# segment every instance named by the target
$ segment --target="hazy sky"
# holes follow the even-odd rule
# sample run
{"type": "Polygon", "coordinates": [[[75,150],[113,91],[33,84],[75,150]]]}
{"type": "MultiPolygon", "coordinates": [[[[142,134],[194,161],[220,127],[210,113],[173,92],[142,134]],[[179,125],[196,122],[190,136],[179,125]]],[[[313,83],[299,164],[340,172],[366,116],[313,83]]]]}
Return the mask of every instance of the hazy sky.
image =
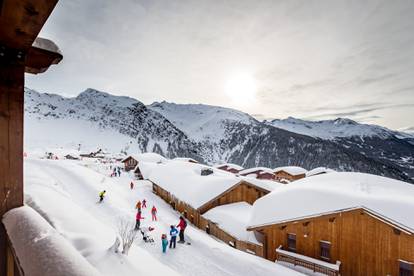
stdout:
{"type": "Polygon", "coordinates": [[[414,127],[414,1],[306,0],[297,1],[223,0],[190,1],[174,0],[60,0],[40,35],[54,40],[62,50],[65,59],[57,66],[53,66],[45,75],[27,76],[26,86],[44,92],[75,96],[89,87],[119,95],[129,95],[147,104],[164,100],[179,103],[201,103],[231,107],[247,112],[260,119],[294,117],[314,120],[346,117],[362,122],[379,124],[395,129],[414,127]]]}

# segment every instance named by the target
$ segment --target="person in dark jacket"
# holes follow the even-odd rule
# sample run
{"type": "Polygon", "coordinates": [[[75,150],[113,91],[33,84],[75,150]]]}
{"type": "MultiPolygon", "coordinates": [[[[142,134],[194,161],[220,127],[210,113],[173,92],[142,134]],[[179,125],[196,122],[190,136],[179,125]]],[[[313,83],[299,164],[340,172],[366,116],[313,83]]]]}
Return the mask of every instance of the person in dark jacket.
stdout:
{"type": "Polygon", "coordinates": [[[171,250],[172,246],[174,248],[176,248],[176,239],[178,232],[178,231],[172,224],[170,227],[170,238],[171,236],[170,241],[169,247],[171,250]]]}
{"type": "Polygon", "coordinates": [[[180,240],[177,242],[181,243],[185,243],[184,233],[186,226],[187,228],[187,223],[184,218],[185,217],[180,216],[180,220],[178,225],[176,226],[180,228],[179,235],[180,240]]]}

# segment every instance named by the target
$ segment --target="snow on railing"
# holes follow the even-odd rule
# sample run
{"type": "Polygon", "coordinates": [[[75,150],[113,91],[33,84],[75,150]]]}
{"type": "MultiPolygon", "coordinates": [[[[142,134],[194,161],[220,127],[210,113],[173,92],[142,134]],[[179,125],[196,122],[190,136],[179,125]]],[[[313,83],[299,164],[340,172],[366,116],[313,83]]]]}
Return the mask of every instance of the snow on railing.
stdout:
{"type": "Polygon", "coordinates": [[[40,215],[30,207],[24,206],[8,211],[3,218],[3,223],[6,229],[11,248],[15,256],[16,260],[24,274],[34,276],[53,276],[57,275],[76,276],[97,276],[101,274],[64,238],[40,215]]]}
{"type": "Polygon", "coordinates": [[[304,267],[313,271],[314,272],[318,272],[323,274],[335,276],[339,275],[340,266],[341,262],[337,260],[336,264],[329,263],[324,261],[313,258],[292,252],[283,250],[281,245],[276,249],[277,255],[277,261],[282,262],[286,262],[292,264],[296,267],[298,265],[304,267]]]}

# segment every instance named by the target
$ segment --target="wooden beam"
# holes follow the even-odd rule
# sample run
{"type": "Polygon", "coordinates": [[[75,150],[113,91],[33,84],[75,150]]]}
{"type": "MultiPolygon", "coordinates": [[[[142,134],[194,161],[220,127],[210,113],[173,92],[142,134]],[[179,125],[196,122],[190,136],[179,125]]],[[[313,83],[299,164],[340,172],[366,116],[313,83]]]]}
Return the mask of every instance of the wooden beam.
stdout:
{"type": "Polygon", "coordinates": [[[54,8],[58,0],[2,0],[0,3],[0,45],[10,48],[19,49],[26,51],[29,49],[49,16],[54,8]]]}

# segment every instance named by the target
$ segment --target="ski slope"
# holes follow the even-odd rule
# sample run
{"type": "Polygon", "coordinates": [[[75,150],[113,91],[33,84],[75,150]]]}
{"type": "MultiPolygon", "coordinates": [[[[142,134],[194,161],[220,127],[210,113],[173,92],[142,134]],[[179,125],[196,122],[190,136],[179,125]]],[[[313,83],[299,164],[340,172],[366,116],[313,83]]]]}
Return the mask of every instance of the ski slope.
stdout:
{"type": "Polygon", "coordinates": [[[172,209],[152,192],[150,183],[146,181],[135,181],[135,187],[132,191],[129,186],[131,179],[129,175],[125,174],[118,178],[111,178],[107,176],[110,172],[109,165],[97,164],[88,164],[82,161],[25,159],[25,203],[40,213],[61,234],[94,266],[104,275],[224,275],[228,276],[249,275],[302,275],[297,272],[255,256],[234,249],[210,236],[189,224],[186,231],[186,238],[192,245],[185,245],[177,244],[176,250],[167,250],[166,254],[161,253],[160,237],[162,233],[168,233],[169,225],[178,223],[179,214],[172,209]],[[135,203],[146,198],[148,209],[143,209],[144,219],[140,226],[145,227],[150,225],[156,228],[150,233],[156,242],[152,244],[143,242],[140,235],[127,256],[108,250],[114,242],[117,234],[117,226],[121,218],[135,223],[135,203]],[[159,221],[154,223],[150,221],[150,210],[153,204],[157,207],[159,221]],[[105,189],[108,194],[102,204],[98,204],[98,192],[105,189]]]}

